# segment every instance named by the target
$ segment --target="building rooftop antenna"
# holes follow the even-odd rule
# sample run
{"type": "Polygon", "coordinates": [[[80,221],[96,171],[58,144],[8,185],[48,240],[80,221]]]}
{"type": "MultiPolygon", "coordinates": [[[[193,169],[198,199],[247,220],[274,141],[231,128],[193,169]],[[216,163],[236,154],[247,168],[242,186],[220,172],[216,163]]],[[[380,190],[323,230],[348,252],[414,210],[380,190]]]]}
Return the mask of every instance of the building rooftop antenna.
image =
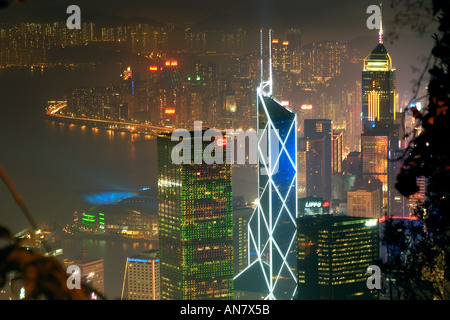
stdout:
{"type": "Polygon", "coordinates": [[[379,44],[383,44],[383,34],[382,17],[382,3],[380,3],[380,21],[379,38],[379,44]]]}
{"type": "Polygon", "coordinates": [[[272,41],[272,29],[269,29],[268,38],[269,43],[268,50],[268,58],[269,62],[267,67],[268,69],[268,78],[264,80],[264,47],[263,34],[263,30],[261,27],[260,32],[260,85],[258,89],[262,92],[261,93],[267,96],[272,96],[273,92],[273,84],[272,61],[272,49],[271,45],[272,41]]]}

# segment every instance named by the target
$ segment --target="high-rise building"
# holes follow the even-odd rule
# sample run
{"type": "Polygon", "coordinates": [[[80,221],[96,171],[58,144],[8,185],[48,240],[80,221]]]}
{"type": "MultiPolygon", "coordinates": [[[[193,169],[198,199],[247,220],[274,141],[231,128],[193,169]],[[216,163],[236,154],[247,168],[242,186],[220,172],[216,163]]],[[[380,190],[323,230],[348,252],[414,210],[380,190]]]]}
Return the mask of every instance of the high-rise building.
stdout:
{"type": "MultiPolygon", "coordinates": [[[[272,85],[272,67],[269,62],[268,71],[268,77],[264,74],[262,38],[263,31],[261,31],[261,83],[257,90],[258,132],[258,193],[257,204],[248,225],[249,239],[249,265],[235,279],[235,290],[240,292],[238,298],[251,298],[247,293],[252,292],[254,298],[285,300],[292,299],[295,295],[297,284],[296,271],[296,228],[297,206],[297,115],[273,98],[272,85]]],[[[271,32],[269,32],[269,61],[271,61],[271,32]]]]}
{"type": "Polygon", "coordinates": [[[299,217],[307,215],[316,215],[329,214],[330,212],[330,201],[325,201],[324,202],[322,198],[314,197],[309,197],[305,198],[299,198],[298,201],[299,204],[298,209],[299,217]]]}
{"type": "Polygon", "coordinates": [[[350,216],[371,218],[375,218],[377,219],[383,216],[382,207],[382,194],[381,183],[377,180],[373,181],[370,181],[363,186],[357,186],[351,190],[347,191],[347,215],[350,216]]]}
{"type": "Polygon", "coordinates": [[[173,127],[177,122],[177,117],[180,110],[181,82],[178,67],[178,60],[173,59],[165,60],[160,80],[159,97],[159,110],[160,124],[169,127],[173,127]]]}
{"type": "Polygon", "coordinates": [[[359,177],[361,174],[361,153],[356,151],[354,151],[349,153],[343,162],[343,171],[344,173],[353,175],[359,177]]]}
{"type": "Polygon", "coordinates": [[[301,56],[301,81],[305,83],[312,82],[325,82],[341,74],[342,63],[346,60],[347,50],[347,43],[340,41],[322,41],[318,42],[314,42],[303,46],[301,56]]]}
{"type": "Polygon", "coordinates": [[[233,230],[234,266],[234,275],[238,274],[247,267],[248,263],[248,223],[253,212],[253,209],[248,207],[233,207],[233,230]]]}
{"type": "Polygon", "coordinates": [[[416,206],[424,202],[426,198],[426,190],[427,178],[425,177],[418,177],[416,180],[417,186],[419,187],[419,191],[409,197],[407,204],[407,210],[405,210],[405,212],[404,216],[413,216],[416,206]]]}
{"type": "Polygon", "coordinates": [[[344,100],[344,105],[348,111],[346,121],[346,129],[345,136],[347,140],[345,144],[350,150],[360,151],[360,137],[362,130],[362,123],[361,116],[362,104],[361,95],[362,91],[361,86],[361,82],[357,82],[345,93],[344,100]]]}
{"type": "Polygon", "coordinates": [[[391,125],[389,128],[377,127],[365,132],[361,136],[361,158],[362,180],[363,184],[368,181],[377,179],[381,181],[382,185],[383,209],[392,214],[395,207],[401,207],[401,204],[397,205],[400,198],[398,193],[395,188],[395,168],[397,163],[392,160],[394,150],[398,150],[398,126],[391,125]]]}
{"type": "Polygon", "coordinates": [[[285,38],[288,43],[288,49],[290,53],[291,63],[291,70],[288,71],[299,71],[301,67],[301,56],[302,36],[301,31],[297,29],[291,28],[285,32],[285,38]]]}
{"type": "Polygon", "coordinates": [[[203,142],[202,138],[205,131],[200,130],[191,132],[185,131],[186,135],[181,142],[171,140],[171,134],[160,134],[157,139],[157,161],[159,221],[159,245],[161,264],[161,299],[166,300],[233,299],[233,225],[231,165],[226,163],[206,163],[203,154],[212,144],[220,159],[224,160],[226,152],[222,152],[223,157],[219,156],[219,149],[224,149],[223,141],[203,142]],[[182,153],[190,155],[184,163],[176,164],[172,158],[173,153],[180,152],[177,145],[183,142],[189,144],[182,153]]]}
{"type": "MultiPolygon", "coordinates": [[[[88,254],[85,246],[83,246],[81,255],[74,257],[70,258],[65,258],[63,261],[66,267],[73,265],[80,267],[81,277],[81,282],[82,282],[91,287],[97,291],[102,294],[104,293],[104,263],[103,259],[99,258],[90,257],[88,254]]],[[[92,293],[91,299],[94,300],[98,298],[95,293],[92,293]]]]}
{"type": "Polygon", "coordinates": [[[306,145],[306,196],[322,197],[325,200],[330,200],[331,198],[332,161],[332,138],[333,136],[332,121],[324,119],[304,119],[304,137],[306,145]]]}
{"type": "Polygon", "coordinates": [[[395,91],[395,70],[392,66],[392,60],[383,43],[383,31],[381,22],[378,44],[364,60],[364,68],[362,72],[362,117],[363,131],[361,138],[362,182],[377,179],[382,182],[383,209],[386,214],[403,216],[406,209],[406,202],[395,188],[395,177],[399,170],[399,164],[391,160],[397,156],[399,149],[399,135],[400,127],[396,120],[396,105],[397,95],[395,91]]]}
{"type": "Polygon", "coordinates": [[[362,299],[369,300],[378,298],[377,290],[368,290],[366,283],[368,278],[367,269],[370,265],[376,264],[379,258],[379,233],[377,219],[356,217],[323,215],[315,216],[306,216],[298,218],[298,300],[353,300],[362,299]]]}
{"type": "Polygon", "coordinates": [[[127,258],[124,279],[124,283],[122,293],[122,299],[131,300],[160,300],[160,260],[158,256],[158,250],[148,250],[136,255],[131,256],[127,258]]]}
{"type": "Polygon", "coordinates": [[[372,51],[364,60],[364,68],[362,72],[362,111],[363,117],[362,119],[363,129],[366,130],[376,125],[389,125],[393,123],[395,119],[395,68],[392,67],[392,60],[383,43],[382,25],[381,25],[378,45],[372,51]]]}
{"type": "Polygon", "coordinates": [[[273,61],[273,67],[274,71],[281,72],[289,72],[291,68],[291,52],[289,49],[289,41],[284,41],[277,39],[272,39],[273,61]]]}
{"type": "Polygon", "coordinates": [[[361,147],[362,177],[363,181],[378,179],[382,184],[382,198],[383,208],[387,209],[389,204],[389,169],[390,165],[389,160],[389,153],[390,147],[388,135],[382,132],[370,131],[361,135],[361,147]]]}
{"type": "Polygon", "coordinates": [[[334,131],[333,134],[332,156],[332,172],[333,174],[342,172],[343,150],[343,141],[344,133],[343,129],[338,131],[334,131]]]}

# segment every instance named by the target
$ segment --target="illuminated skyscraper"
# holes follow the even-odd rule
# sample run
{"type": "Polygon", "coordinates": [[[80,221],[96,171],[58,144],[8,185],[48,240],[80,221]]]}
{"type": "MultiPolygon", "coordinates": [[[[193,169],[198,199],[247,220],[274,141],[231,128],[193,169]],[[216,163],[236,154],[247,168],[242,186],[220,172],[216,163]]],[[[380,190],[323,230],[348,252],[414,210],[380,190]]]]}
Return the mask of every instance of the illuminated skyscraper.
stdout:
{"type": "Polygon", "coordinates": [[[309,197],[311,196],[323,198],[325,200],[331,200],[331,190],[332,168],[333,161],[332,156],[332,143],[333,136],[332,121],[324,119],[304,119],[304,133],[306,145],[306,196],[309,197]]]}
{"type": "MultiPolygon", "coordinates": [[[[296,233],[297,199],[297,116],[272,97],[271,35],[269,31],[269,63],[267,80],[264,80],[262,29],[261,32],[261,84],[257,90],[258,132],[258,198],[256,207],[248,225],[249,248],[248,267],[235,278],[235,290],[242,292],[253,292],[255,298],[286,300],[294,298],[297,286],[296,269],[296,233]]],[[[251,298],[244,293],[239,298],[251,298]]]]}
{"type": "Polygon", "coordinates": [[[332,158],[332,172],[335,173],[341,173],[342,171],[343,149],[343,141],[344,133],[343,129],[338,131],[334,131],[333,134],[332,158]]]}
{"type": "Polygon", "coordinates": [[[346,59],[347,51],[347,43],[340,41],[322,41],[318,42],[314,42],[303,46],[301,54],[301,82],[325,82],[337,76],[342,72],[341,68],[343,63],[346,59]]]}
{"type": "Polygon", "coordinates": [[[297,299],[302,300],[355,300],[360,299],[369,300],[378,298],[377,290],[368,290],[366,283],[368,277],[367,268],[377,262],[379,257],[379,235],[377,219],[343,216],[321,215],[299,217],[298,222],[298,292],[297,299]]]}
{"type": "Polygon", "coordinates": [[[356,186],[347,192],[347,215],[350,216],[371,218],[375,218],[377,219],[383,216],[382,211],[382,192],[381,183],[377,180],[375,180],[360,186],[356,186]]]}
{"type": "Polygon", "coordinates": [[[383,133],[371,131],[367,133],[364,133],[361,137],[361,146],[362,154],[361,152],[362,166],[362,177],[363,181],[376,179],[380,181],[382,185],[382,202],[383,208],[387,209],[389,204],[389,169],[390,165],[389,160],[389,136],[383,133]]]}
{"type": "Polygon", "coordinates": [[[398,163],[392,160],[393,156],[392,151],[398,149],[398,126],[392,125],[388,129],[381,127],[375,127],[361,135],[361,159],[362,179],[364,183],[370,180],[378,179],[382,184],[382,199],[383,209],[391,214],[395,213],[391,210],[396,210],[396,215],[403,215],[402,203],[398,203],[401,199],[399,193],[395,188],[396,166],[398,163]]]}
{"type": "Polygon", "coordinates": [[[289,72],[291,69],[291,52],[289,48],[289,41],[282,41],[278,39],[272,39],[273,61],[273,67],[274,71],[278,71],[289,72]]]}
{"type": "MultiPolygon", "coordinates": [[[[104,292],[104,263],[103,259],[90,257],[87,253],[85,246],[83,246],[81,255],[73,258],[64,258],[64,265],[67,267],[71,265],[75,265],[79,267],[81,272],[81,281],[99,292],[103,294],[104,292]]],[[[93,300],[98,299],[94,292],[90,298],[93,300]]]]}
{"type": "Polygon", "coordinates": [[[364,60],[364,68],[362,72],[362,109],[363,117],[362,121],[364,130],[373,127],[377,123],[384,126],[392,124],[395,119],[395,70],[392,66],[392,60],[383,43],[383,34],[381,25],[378,45],[372,51],[364,60]]]}
{"type": "Polygon", "coordinates": [[[290,71],[296,70],[296,71],[300,70],[301,60],[300,62],[301,56],[301,52],[302,38],[301,31],[297,29],[291,28],[285,32],[285,38],[288,43],[288,48],[290,52],[291,65],[291,69],[290,71]]]}
{"type": "Polygon", "coordinates": [[[395,156],[399,149],[399,124],[395,123],[396,113],[395,70],[392,66],[392,60],[383,43],[383,30],[381,21],[378,44],[364,60],[364,68],[362,72],[362,118],[363,132],[361,136],[362,176],[363,182],[374,179],[379,179],[382,183],[383,208],[388,214],[403,215],[405,210],[404,201],[394,186],[394,179],[399,169],[392,160],[395,156]]]}
{"type": "Polygon", "coordinates": [[[182,89],[178,67],[179,66],[178,61],[173,59],[164,61],[164,66],[162,70],[161,81],[159,91],[159,100],[158,98],[159,108],[160,124],[169,127],[173,126],[177,123],[177,119],[179,111],[181,90],[182,89]]]}
{"type": "Polygon", "coordinates": [[[128,300],[160,300],[160,260],[158,256],[158,250],[149,250],[127,258],[124,282],[122,297],[128,300]]]}
{"type": "Polygon", "coordinates": [[[248,260],[248,234],[247,230],[249,218],[253,212],[253,209],[248,207],[235,207],[233,210],[234,230],[233,235],[234,263],[234,274],[237,275],[247,266],[248,260]]]}
{"type": "Polygon", "coordinates": [[[233,224],[232,201],[231,164],[207,164],[201,156],[206,147],[219,142],[202,142],[202,130],[189,133],[186,129],[186,136],[183,141],[187,141],[190,147],[182,152],[192,151],[188,163],[177,164],[172,161],[172,154],[174,149],[180,142],[171,140],[171,134],[162,134],[158,136],[157,143],[158,190],[159,222],[159,248],[161,263],[161,299],[166,300],[233,299],[233,224]],[[201,162],[194,161],[200,155],[201,162]]]}

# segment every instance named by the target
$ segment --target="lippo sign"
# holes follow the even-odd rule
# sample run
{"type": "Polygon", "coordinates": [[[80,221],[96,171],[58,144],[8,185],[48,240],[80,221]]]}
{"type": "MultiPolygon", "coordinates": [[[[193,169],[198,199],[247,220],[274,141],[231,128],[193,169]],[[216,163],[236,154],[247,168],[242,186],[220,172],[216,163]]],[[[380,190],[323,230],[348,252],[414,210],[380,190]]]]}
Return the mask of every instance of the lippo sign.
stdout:
{"type": "Polygon", "coordinates": [[[177,129],[172,132],[171,141],[181,141],[172,149],[171,156],[172,162],[176,164],[223,164],[224,162],[228,164],[258,164],[258,154],[261,165],[261,174],[268,174],[266,168],[269,168],[272,174],[278,171],[279,142],[278,135],[278,130],[271,129],[263,130],[259,133],[252,129],[246,131],[242,130],[225,129],[225,137],[222,130],[214,129],[203,130],[202,121],[194,121],[194,131],[189,131],[185,129],[177,129]],[[203,142],[212,142],[209,144],[203,148],[203,142]],[[192,156],[192,149],[195,154],[192,156]],[[225,148],[226,155],[223,154],[225,148]]]}

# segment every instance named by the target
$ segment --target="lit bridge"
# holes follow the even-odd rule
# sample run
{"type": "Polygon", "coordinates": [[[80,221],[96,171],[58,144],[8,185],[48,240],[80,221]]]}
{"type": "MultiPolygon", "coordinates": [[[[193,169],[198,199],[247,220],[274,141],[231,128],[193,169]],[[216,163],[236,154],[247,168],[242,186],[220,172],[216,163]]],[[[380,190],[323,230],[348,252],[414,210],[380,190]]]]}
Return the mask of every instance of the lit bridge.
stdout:
{"type": "Polygon", "coordinates": [[[61,120],[68,120],[72,122],[79,122],[90,123],[94,125],[99,124],[107,125],[111,125],[118,126],[112,129],[126,129],[130,131],[134,131],[139,129],[143,129],[148,130],[155,132],[171,132],[175,130],[174,128],[170,128],[151,125],[143,123],[128,122],[102,119],[94,119],[90,118],[82,117],[71,116],[58,114],[59,112],[68,105],[64,103],[60,103],[62,104],[57,104],[47,110],[46,115],[53,118],[61,120]]]}

